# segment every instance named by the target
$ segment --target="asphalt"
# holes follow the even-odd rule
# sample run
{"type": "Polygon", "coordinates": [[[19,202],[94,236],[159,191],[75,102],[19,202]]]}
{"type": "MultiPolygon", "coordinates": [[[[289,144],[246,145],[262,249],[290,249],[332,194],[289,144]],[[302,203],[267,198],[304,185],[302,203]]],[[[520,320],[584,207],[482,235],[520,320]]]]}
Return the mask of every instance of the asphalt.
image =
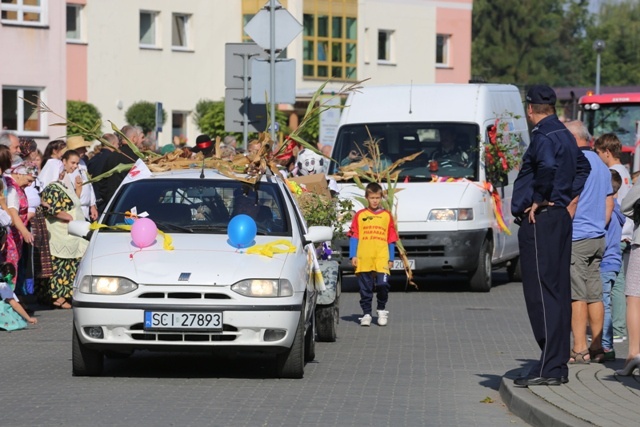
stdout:
{"type": "Polygon", "coordinates": [[[615,346],[618,359],[605,364],[569,365],[569,383],[558,386],[534,386],[526,388],[514,386],[513,380],[519,376],[521,369],[516,369],[506,373],[501,382],[499,390],[501,398],[510,411],[531,425],[548,427],[565,426],[640,426],[640,375],[624,376],[615,375],[615,370],[623,367],[628,348],[626,342],[615,346]]]}

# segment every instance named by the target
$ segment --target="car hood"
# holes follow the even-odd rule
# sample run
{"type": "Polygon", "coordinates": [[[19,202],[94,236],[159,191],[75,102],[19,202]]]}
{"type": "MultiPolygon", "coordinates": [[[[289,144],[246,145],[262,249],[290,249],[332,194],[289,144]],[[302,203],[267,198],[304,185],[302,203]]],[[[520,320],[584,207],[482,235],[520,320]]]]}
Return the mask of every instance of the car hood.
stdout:
{"type": "MultiPolygon", "coordinates": [[[[239,250],[228,244],[226,236],[206,234],[172,234],[174,250],[163,250],[163,241],[160,236],[152,246],[142,249],[135,247],[131,240],[130,233],[102,232],[94,236],[83,263],[88,262],[89,271],[85,270],[85,274],[127,277],[137,283],[158,285],[182,283],[193,285],[229,285],[246,278],[279,278],[289,254],[276,254],[272,257],[247,254],[245,250],[239,250]]],[[[256,244],[262,244],[281,239],[283,237],[256,236],[256,244]]]]}
{"type": "MultiPolygon", "coordinates": [[[[397,201],[397,214],[398,222],[424,222],[430,210],[438,208],[447,208],[470,207],[472,206],[460,206],[464,195],[470,185],[478,185],[468,181],[463,181],[459,182],[417,183],[398,183],[395,194],[397,201]]],[[[351,198],[355,195],[363,198],[363,192],[354,185],[345,185],[340,190],[340,197],[347,198],[351,198]]],[[[363,207],[359,204],[354,208],[357,210],[363,207]]]]}

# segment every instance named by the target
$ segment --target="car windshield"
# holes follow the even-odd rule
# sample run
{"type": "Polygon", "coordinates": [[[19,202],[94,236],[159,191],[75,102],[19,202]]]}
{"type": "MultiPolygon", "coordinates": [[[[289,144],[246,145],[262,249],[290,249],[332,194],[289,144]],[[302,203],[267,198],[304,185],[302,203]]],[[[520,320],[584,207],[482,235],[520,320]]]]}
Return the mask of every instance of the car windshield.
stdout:
{"type": "Polygon", "coordinates": [[[623,146],[630,147],[635,147],[636,141],[636,127],[640,120],[640,105],[626,104],[611,104],[605,105],[601,104],[598,109],[584,110],[583,115],[583,119],[592,135],[599,136],[608,133],[615,133],[620,140],[623,146]]]}
{"type": "Polygon", "coordinates": [[[337,137],[332,157],[339,163],[331,165],[330,173],[335,174],[342,167],[358,161],[364,156],[371,157],[364,143],[372,139],[378,142],[380,153],[379,167],[383,169],[398,160],[416,153],[422,153],[414,159],[400,166],[399,180],[405,182],[431,181],[433,176],[457,178],[478,179],[478,152],[479,128],[476,124],[423,122],[425,123],[390,123],[356,124],[342,126],[337,137]]]}
{"type": "Polygon", "coordinates": [[[232,180],[190,179],[150,179],[135,181],[121,188],[110,209],[105,215],[104,223],[111,226],[126,223],[127,213],[133,210],[140,216],[147,214],[156,224],[160,230],[172,233],[201,233],[226,234],[229,220],[239,214],[249,215],[255,220],[259,235],[268,235],[291,236],[291,227],[285,202],[281,192],[277,184],[263,182],[256,187],[232,180]]]}

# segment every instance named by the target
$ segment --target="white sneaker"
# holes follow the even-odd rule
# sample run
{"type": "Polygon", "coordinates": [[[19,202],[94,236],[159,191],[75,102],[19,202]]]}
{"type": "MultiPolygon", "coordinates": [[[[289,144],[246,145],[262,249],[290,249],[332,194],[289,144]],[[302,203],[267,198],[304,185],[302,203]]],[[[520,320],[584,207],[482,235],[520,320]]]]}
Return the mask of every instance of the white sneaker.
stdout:
{"type": "Polygon", "coordinates": [[[368,314],[367,314],[360,318],[359,318],[361,327],[362,326],[370,326],[372,321],[372,316],[368,314]]]}
{"type": "Polygon", "coordinates": [[[377,310],[378,317],[378,321],[377,321],[379,326],[386,326],[388,322],[388,317],[389,311],[385,310],[377,310]]]}
{"type": "Polygon", "coordinates": [[[626,336],[614,336],[613,338],[613,342],[616,343],[622,343],[626,340],[626,336]]]}

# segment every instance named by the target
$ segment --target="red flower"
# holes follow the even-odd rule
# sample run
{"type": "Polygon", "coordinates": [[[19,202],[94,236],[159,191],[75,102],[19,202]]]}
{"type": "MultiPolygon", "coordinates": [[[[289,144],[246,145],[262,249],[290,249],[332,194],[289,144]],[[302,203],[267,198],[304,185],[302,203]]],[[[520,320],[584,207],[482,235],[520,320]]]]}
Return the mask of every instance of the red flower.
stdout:
{"type": "Polygon", "coordinates": [[[496,125],[493,125],[490,129],[488,133],[490,142],[495,145],[496,143],[497,129],[496,125]]]}
{"type": "Polygon", "coordinates": [[[491,165],[495,162],[494,161],[492,154],[488,152],[486,152],[486,159],[488,164],[491,165]]]}

